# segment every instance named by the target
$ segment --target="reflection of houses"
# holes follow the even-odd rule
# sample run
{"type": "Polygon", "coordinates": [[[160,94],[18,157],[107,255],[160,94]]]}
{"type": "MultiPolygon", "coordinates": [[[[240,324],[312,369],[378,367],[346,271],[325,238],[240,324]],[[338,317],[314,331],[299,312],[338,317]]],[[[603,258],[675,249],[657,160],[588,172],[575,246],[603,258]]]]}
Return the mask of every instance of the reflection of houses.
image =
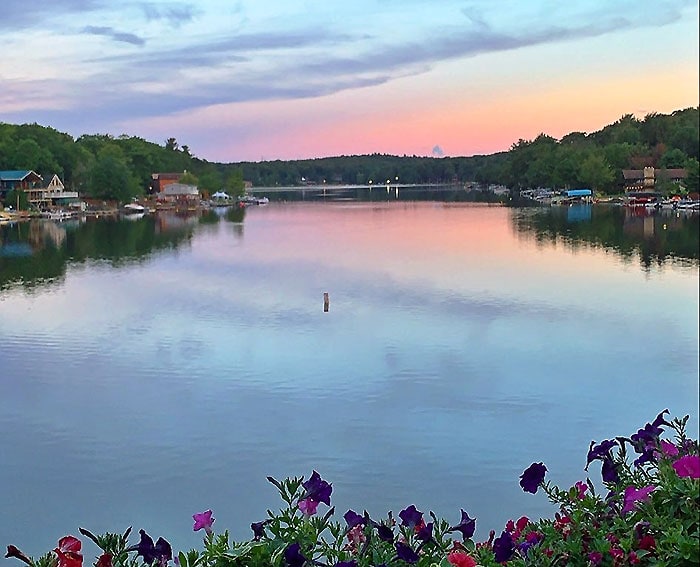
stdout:
{"type": "Polygon", "coordinates": [[[12,170],[8,171],[0,171],[0,199],[4,200],[8,192],[15,189],[28,190],[34,189],[35,187],[40,186],[43,180],[41,176],[35,172],[30,170],[12,170]]]}
{"type": "Polygon", "coordinates": [[[195,204],[199,202],[200,198],[200,194],[197,186],[193,185],[177,183],[170,183],[164,187],[164,188],[157,196],[158,201],[170,203],[183,204],[195,204]]]}
{"type": "Polygon", "coordinates": [[[625,207],[625,213],[623,225],[623,233],[630,237],[641,240],[652,238],[655,234],[655,220],[656,216],[653,211],[648,210],[644,207],[625,207]]]}
{"type": "Polygon", "coordinates": [[[162,192],[165,188],[167,186],[171,184],[176,183],[183,177],[184,173],[153,173],[152,176],[151,188],[151,192],[157,194],[162,192]]]}
{"type": "Polygon", "coordinates": [[[624,188],[626,192],[635,191],[654,191],[658,182],[667,181],[674,183],[683,183],[687,176],[687,171],[681,168],[665,169],[656,169],[652,167],[644,167],[644,169],[628,169],[622,170],[624,181],[624,188]]]}

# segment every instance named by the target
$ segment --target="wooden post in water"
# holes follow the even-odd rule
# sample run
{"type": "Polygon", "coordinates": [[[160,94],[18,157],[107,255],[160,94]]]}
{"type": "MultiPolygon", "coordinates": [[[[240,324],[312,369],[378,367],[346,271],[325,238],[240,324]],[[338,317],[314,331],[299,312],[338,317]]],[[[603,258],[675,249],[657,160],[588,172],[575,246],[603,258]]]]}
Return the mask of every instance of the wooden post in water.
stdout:
{"type": "Polygon", "coordinates": [[[324,312],[328,312],[329,310],[329,294],[328,292],[324,292],[323,297],[323,308],[324,312]]]}

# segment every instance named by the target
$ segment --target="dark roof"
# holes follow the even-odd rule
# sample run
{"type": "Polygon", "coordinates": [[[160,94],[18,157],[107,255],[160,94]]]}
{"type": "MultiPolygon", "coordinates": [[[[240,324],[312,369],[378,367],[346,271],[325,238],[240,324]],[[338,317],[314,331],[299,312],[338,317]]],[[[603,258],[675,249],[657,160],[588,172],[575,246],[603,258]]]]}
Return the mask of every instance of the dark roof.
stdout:
{"type": "MultiPolygon", "coordinates": [[[[687,176],[687,170],[680,168],[671,168],[669,169],[654,169],[654,175],[656,178],[673,179],[685,179],[687,176]]],[[[622,169],[624,180],[644,180],[644,170],[632,169],[622,169]]]]}
{"type": "Polygon", "coordinates": [[[28,177],[33,175],[38,180],[42,179],[40,175],[30,170],[7,170],[5,171],[0,171],[0,180],[5,181],[22,181],[28,177]]]}
{"type": "Polygon", "coordinates": [[[669,169],[665,169],[657,170],[656,173],[657,177],[672,179],[685,179],[687,176],[687,170],[680,168],[673,168],[669,169]]]}
{"type": "Polygon", "coordinates": [[[644,178],[644,170],[638,170],[622,169],[624,180],[638,180],[636,179],[643,180],[644,178]]]}

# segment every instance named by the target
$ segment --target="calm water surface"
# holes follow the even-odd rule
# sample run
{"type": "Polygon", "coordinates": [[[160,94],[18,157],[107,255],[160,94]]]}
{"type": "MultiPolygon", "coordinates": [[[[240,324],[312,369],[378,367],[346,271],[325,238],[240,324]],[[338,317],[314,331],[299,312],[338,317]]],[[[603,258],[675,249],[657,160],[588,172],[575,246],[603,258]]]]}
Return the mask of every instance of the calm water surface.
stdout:
{"type": "MultiPolygon", "coordinates": [[[[165,215],[128,221],[92,221],[81,224],[34,223],[0,228],[0,488],[4,514],[0,515],[0,545],[14,544],[33,555],[54,548],[58,538],[83,526],[95,532],[122,530],[131,525],[170,540],[176,550],[198,546],[202,536],[192,533],[192,514],[212,507],[218,530],[230,529],[234,538],[249,538],[249,525],[280,505],[266,476],[309,475],[314,468],[333,484],[333,502],[341,515],[349,507],[379,516],[412,504],[457,522],[461,507],[477,518],[477,537],[485,537],[511,517],[551,515],[554,511],[543,495],[523,494],[517,477],[533,460],[546,462],[551,480],[565,487],[582,478],[589,441],[632,433],[666,407],[675,415],[691,414],[691,432],[698,434],[698,292],[697,219],[609,217],[610,228],[590,234],[605,213],[557,213],[443,203],[346,203],[276,203],[239,212],[193,218],[165,215]],[[323,312],[323,292],[330,293],[330,312],[323,312]]],[[[594,465],[589,474],[597,482],[600,472],[594,465]]],[[[88,541],[86,557],[98,553],[88,541]]]]}

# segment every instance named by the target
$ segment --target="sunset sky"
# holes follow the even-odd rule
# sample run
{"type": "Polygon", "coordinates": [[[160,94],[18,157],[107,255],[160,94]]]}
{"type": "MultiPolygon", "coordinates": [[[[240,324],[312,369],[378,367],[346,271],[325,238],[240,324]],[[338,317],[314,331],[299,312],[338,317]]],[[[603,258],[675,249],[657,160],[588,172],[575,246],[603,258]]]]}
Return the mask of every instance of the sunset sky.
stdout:
{"type": "Polygon", "coordinates": [[[572,131],[593,132],[627,114],[667,113],[699,104],[698,1],[692,0],[357,0],[341,2],[332,0],[195,0],[189,1],[145,0],[1,0],[0,122],[42,124],[73,135],[102,134],[139,136],[159,144],[173,136],[199,158],[224,162],[294,159],[379,152],[400,155],[466,156],[506,150],[519,139],[531,139],[542,132],[558,138],[572,131]]]}

